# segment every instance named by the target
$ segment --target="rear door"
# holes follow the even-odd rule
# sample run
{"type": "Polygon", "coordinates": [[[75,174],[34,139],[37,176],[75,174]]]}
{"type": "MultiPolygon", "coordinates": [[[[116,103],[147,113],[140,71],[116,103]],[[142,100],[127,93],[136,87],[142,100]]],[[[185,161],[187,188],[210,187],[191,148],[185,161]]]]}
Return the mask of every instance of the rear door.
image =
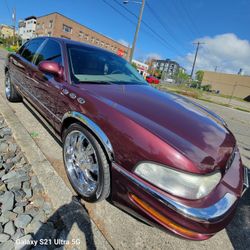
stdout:
{"type": "Polygon", "coordinates": [[[32,88],[31,90],[30,80],[32,76],[32,72],[34,67],[34,65],[32,62],[36,53],[36,52],[43,43],[46,40],[42,38],[38,38],[30,41],[22,47],[18,53],[11,58],[12,62],[11,77],[13,78],[18,89],[31,101],[33,100],[32,95],[33,97],[32,88]]]}

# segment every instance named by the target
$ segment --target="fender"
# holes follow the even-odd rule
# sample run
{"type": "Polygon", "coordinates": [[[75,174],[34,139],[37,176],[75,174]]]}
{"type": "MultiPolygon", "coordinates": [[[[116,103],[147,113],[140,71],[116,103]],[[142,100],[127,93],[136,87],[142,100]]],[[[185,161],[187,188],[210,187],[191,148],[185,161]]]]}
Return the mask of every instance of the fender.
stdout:
{"type": "Polygon", "coordinates": [[[110,161],[113,161],[114,153],[113,148],[110,141],[107,136],[99,126],[93,121],[86,116],[79,112],[75,111],[70,111],[66,113],[65,113],[62,119],[62,124],[64,123],[67,118],[72,118],[76,119],[85,125],[100,141],[104,147],[108,156],[110,161]]]}

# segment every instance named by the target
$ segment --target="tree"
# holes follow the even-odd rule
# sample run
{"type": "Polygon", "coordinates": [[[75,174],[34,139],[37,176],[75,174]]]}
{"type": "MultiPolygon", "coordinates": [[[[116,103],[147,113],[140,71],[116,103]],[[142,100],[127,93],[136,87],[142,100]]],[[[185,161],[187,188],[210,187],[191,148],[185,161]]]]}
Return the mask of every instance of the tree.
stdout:
{"type": "Polygon", "coordinates": [[[204,74],[204,71],[200,70],[199,69],[196,73],[196,79],[200,84],[202,82],[204,74]]]}
{"type": "Polygon", "coordinates": [[[176,73],[174,78],[175,78],[176,83],[183,84],[183,83],[187,83],[189,80],[190,76],[183,71],[184,70],[179,69],[177,73],[176,73]]]}

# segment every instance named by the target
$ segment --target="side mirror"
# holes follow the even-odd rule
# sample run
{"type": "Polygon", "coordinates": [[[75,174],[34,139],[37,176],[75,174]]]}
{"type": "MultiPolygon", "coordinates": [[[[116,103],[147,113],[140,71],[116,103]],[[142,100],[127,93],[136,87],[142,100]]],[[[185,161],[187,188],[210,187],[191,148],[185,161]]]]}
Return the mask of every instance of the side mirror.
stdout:
{"type": "Polygon", "coordinates": [[[63,79],[63,67],[59,64],[55,62],[49,61],[43,61],[38,64],[38,69],[43,72],[46,73],[52,74],[54,76],[58,78],[63,79]]]}

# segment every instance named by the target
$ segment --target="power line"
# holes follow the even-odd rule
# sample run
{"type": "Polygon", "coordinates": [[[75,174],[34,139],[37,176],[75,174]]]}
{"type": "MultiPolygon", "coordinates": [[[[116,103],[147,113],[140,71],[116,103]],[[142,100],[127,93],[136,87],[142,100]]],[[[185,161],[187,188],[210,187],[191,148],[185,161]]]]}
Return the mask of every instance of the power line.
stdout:
{"type": "Polygon", "coordinates": [[[5,0],[5,4],[8,10],[10,17],[11,15],[11,13],[7,0],[5,0]]]}
{"type": "Polygon", "coordinates": [[[195,32],[196,33],[199,35],[200,35],[199,29],[197,27],[195,23],[192,18],[192,14],[191,16],[187,6],[186,5],[183,1],[184,0],[180,0],[181,4],[183,7],[184,13],[185,11],[187,18],[188,16],[189,21],[195,32]]]}
{"type": "Polygon", "coordinates": [[[129,18],[116,8],[105,0],[103,0],[103,2],[113,9],[115,11],[122,16],[128,21],[134,25],[136,25],[136,23],[129,19],[129,18]]]}
{"type": "MultiPolygon", "coordinates": [[[[144,21],[142,19],[142,24],[147,27],[150,31],[152,33],[162,42],[160,43],[163,43],[165,47],[175,50],[175,53],[176,51],[178,55],[183,56],[181,55],[180,55],[178,50],[165,39],[151,27],[144,21]]],[[[126,8],[126,7],[116,0],[112,0],[115,2],[129,13],[132,15],[136,18],[138,18],[136,14],[133,13],[133,12],[126,8]]]]}
{"type": "Polygon", "coordinates": [[[155,18],[158,22],[163,28],[168,35],[177,43],[180,43],[176,40],[175,36],[176,35],[174,35],[166,28],[166,24],[164,24],[164,22],[161,18],[154,10],[147,1],[146,4],[147,8],[148,7],[151,12],[151,13],[155,18]]]}

